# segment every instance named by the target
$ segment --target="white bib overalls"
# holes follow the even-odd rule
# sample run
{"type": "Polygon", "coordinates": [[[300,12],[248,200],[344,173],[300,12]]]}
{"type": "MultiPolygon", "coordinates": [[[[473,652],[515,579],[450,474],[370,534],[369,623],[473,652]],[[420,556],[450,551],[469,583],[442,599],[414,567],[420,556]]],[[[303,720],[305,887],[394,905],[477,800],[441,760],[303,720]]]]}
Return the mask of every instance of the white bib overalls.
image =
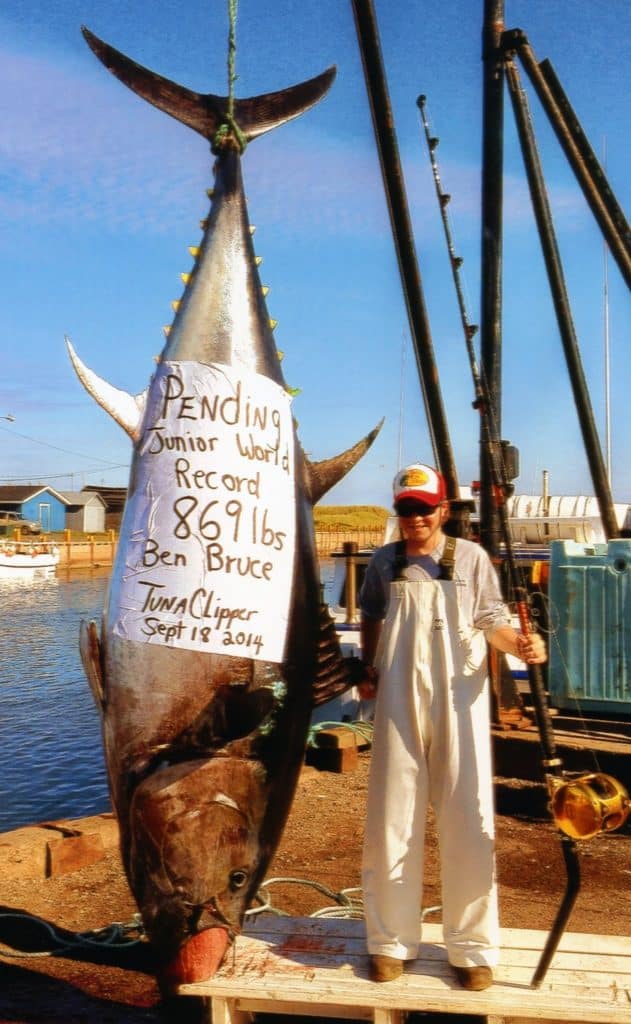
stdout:
{"type": "Polygon", "coordinates": [[[450,964],[461,967],[497,964],[499,935],[494,856],[494,824],[486,645],[483,633],[469,626],[460,609],[463,582],[430,579],[393,581],[377,659],[379,672],[363,857],[363,882],[368,952],[406,959],[415,959],[420,939],[425,826],[428,800],[434,809],[440,846],[443,932],[450,964]]]}

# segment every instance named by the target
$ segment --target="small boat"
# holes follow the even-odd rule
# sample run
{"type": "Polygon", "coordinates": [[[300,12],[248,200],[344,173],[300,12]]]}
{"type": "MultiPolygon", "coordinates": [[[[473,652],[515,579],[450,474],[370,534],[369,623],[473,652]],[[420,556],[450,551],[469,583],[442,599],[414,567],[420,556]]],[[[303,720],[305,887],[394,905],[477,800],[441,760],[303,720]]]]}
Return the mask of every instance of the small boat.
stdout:
{"type": "Polygon", "coordinates": [[[0,538],[0,578],[13,578],[18,576],[45,575],[54,573],[60,557],[59,549],[54,543],[44,540],[36,540],[22,541],[0,538]]]}

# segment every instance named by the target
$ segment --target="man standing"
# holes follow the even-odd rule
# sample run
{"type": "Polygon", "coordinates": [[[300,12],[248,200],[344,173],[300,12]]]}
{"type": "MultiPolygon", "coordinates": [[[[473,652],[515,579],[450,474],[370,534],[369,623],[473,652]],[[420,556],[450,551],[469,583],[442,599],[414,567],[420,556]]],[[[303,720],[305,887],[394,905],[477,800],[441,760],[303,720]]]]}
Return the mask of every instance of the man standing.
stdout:
{"type": "Polygon", "coordinates": [[[493,796],[486,644],[535,664],[546,661],[545,645],[538,634],[520,635],[512,626],[490,558],[478,544],[445,536],[443,525],[450,516],[444,479],[434,468],[417,463],[400,471],[394,479],[394,503],[403,540],[380,548],[370,561],[360,593],[363,662],[368,666],[363,696],[377,695],[363,859],[363,887],[371,977],[376,981],[391,981],[402,973],[404,960],[415,959],[421,935],[421,909],[425,824],[428,802],[434,808],[440,848],[444,939],[449,959],[463,988],[479,990],[490,986],[500,951],[494,852],[493,796]]]}

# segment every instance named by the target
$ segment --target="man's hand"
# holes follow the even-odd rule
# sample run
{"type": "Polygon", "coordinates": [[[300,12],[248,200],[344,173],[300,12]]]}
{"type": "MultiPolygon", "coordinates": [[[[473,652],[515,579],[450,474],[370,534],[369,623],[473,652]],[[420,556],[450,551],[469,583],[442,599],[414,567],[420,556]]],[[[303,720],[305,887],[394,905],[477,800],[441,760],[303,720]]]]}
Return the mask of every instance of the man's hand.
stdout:
{"type": "Polygon", "coordinates": [[[362,699],[374,699],[377,693],[378,671],[374,666],[366,665],[364,677],[357,685],[358,692],[362,699]]]}
{"type": "Polygon", "coordinates": [[[520,633],[517,638],[517,644],[518,656],[528,664],[539,664],[547,662],[547,653],[545,643],[540,634],[536,633],[530,633],[525,635],[520,633]]]}

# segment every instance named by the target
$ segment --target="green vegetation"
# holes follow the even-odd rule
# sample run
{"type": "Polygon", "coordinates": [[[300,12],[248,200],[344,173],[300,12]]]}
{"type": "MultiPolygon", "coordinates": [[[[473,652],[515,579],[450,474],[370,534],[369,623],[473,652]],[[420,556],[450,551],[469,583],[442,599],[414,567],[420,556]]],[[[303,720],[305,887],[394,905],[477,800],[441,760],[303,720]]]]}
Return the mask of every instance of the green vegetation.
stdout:
{"type": "Polygon", "coordinates": [[[319,505],[314,508],[314,525],[316,530],[380,530],[384,528],[387,518],[391,513],[385,508],[378,506],[325,506],[319,505]]]}

